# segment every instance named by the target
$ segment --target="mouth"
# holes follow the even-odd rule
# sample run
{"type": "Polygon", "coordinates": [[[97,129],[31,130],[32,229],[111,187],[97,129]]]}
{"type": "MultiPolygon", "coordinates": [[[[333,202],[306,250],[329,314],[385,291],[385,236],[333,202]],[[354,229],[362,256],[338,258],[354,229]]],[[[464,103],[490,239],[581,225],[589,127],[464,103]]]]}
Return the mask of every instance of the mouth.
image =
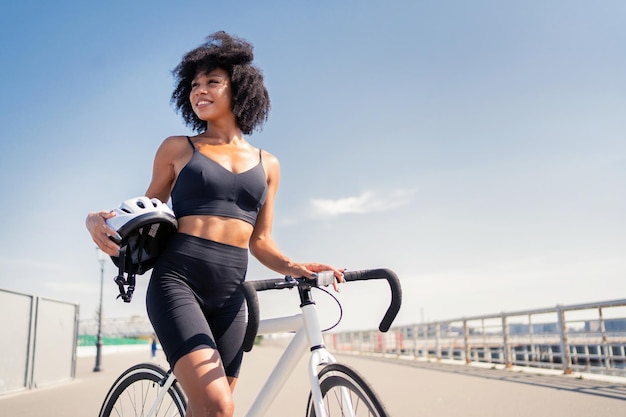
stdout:
{"type": "Polygon", "coordinates": [[[207,106],[205,105],[210,105],[212,102],[208,100],[200,100],[196,102],[196,106],[198,107],[207,106]]]}

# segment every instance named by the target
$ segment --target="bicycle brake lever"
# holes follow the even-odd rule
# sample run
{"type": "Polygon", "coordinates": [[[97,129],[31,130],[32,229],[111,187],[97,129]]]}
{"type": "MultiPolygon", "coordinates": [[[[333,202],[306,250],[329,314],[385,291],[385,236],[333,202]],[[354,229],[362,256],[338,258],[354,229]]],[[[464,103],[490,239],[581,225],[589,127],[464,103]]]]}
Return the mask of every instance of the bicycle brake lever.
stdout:
{"type": "Polygon", "coordinates": [[[284,281],[280,283],[276,283],[275,286],[277,288],[292,288],[297,285],[297,280],[295,279],[291,276],[285,276],[285,277],[284,281]]]}

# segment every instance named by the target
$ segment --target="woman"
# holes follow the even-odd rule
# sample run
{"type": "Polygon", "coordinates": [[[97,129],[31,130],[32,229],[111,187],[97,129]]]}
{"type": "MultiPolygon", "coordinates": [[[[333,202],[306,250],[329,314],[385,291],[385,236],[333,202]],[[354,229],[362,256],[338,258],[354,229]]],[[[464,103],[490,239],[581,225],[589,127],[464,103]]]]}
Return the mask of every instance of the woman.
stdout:
{"type": "MultiPolygon", "coordinates": [[[[247,321],[244,297],[241,288],[247,270],[248,250],[265,266],[283,275],[313,277],[316,272],[333,269],[337,280],[342,280],[342,271],[325,264],[294,262],[282,253],[271,235],[275,199],[280,173],[278,160],[268,152],[253,147],[243,136],[262,126],[268,115],[270,103],[261,72],[252,63],[253,56],[252,45],[244,40],[218,31],[207,38],[206,43],[187,53],[173,72],[178,83],[171,99],[187,124],[199,134],[193,137],[175,136],[165,139],[154,157],[153,176],[145,196],[167,202],[171,196],[173,209],[178,221],[178,231],[154,267],[147,292],[147,311],[165,354],[188,398],[187,416],[232,416],[234,409],[232,397],[243,355],[242,346],[247,321]]],[[[120,248],[107,237],[117,233],[106,225],[106,220],[115,214],[103,211],[89,214],[85,223],[95,243],[108,255],[116,255],[120,248]]]]}

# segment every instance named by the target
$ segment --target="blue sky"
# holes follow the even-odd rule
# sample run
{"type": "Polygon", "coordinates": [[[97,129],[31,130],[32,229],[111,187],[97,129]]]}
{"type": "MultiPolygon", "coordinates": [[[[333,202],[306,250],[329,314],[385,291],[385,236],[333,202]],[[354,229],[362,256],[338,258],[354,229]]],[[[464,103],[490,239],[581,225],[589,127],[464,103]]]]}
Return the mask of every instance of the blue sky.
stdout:
{"type": "MultiPolygon", "coordinates": [[[[83,225],[87,211],[114,208],[124,199],[143,194],[149,182],[153,155],[165,136],[190,133],[168,103],[173,85],[171,72],[183,54],[216,30],[225,30],[252,41],[272,99],[272,112],[264,129],[248,138],[254,145],[274,153],[281,160],[282,178],[277,203],[274,234],[282,249],[296,260],[325,262],[350,269],[388,267],[399,273],[406,294],[398,324],[620,298],[626,290],[626,116],[626,55],[625,4],[620,1],[386,1],[148,2],[25,1],[0,5],[0,105],[1,227],[5,237],[0,240],[0,289],[80,303],[81,318],[95,317],[100,277],[95,247],[83,225]]],[[[346,307],[344,328],[374,328],[388,298],[382,285],[343,286],[340,296],[346,307]]],[[[114,318],[144,313],[143,296],[148,277],[140,277],[136,300],[128,306],[115,299],[114,264],[106,262],[104,315],[114,318]]],[[[285,294],[266,303],[265,314],[287,311],[285,294]]],[[[249,279],[277,276],[251,260],[249,279]]]]}

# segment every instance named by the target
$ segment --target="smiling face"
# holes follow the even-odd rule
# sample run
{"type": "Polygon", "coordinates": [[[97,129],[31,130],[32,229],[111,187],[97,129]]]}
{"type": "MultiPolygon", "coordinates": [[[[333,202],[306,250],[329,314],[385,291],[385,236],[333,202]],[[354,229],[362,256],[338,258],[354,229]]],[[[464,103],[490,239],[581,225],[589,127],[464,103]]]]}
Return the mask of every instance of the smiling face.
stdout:
{"type": "Polygon", "coordinates": [[[207,73],[199,72],[193,80],[191,86],[191,90],[189,95],[189,99],[194,112],[200,120],[209,122],[218,120],[225,117],[234,118],[231,108],[232,99],[232,95],[229,75],[225,70],[218,68],[207,73]]]}

